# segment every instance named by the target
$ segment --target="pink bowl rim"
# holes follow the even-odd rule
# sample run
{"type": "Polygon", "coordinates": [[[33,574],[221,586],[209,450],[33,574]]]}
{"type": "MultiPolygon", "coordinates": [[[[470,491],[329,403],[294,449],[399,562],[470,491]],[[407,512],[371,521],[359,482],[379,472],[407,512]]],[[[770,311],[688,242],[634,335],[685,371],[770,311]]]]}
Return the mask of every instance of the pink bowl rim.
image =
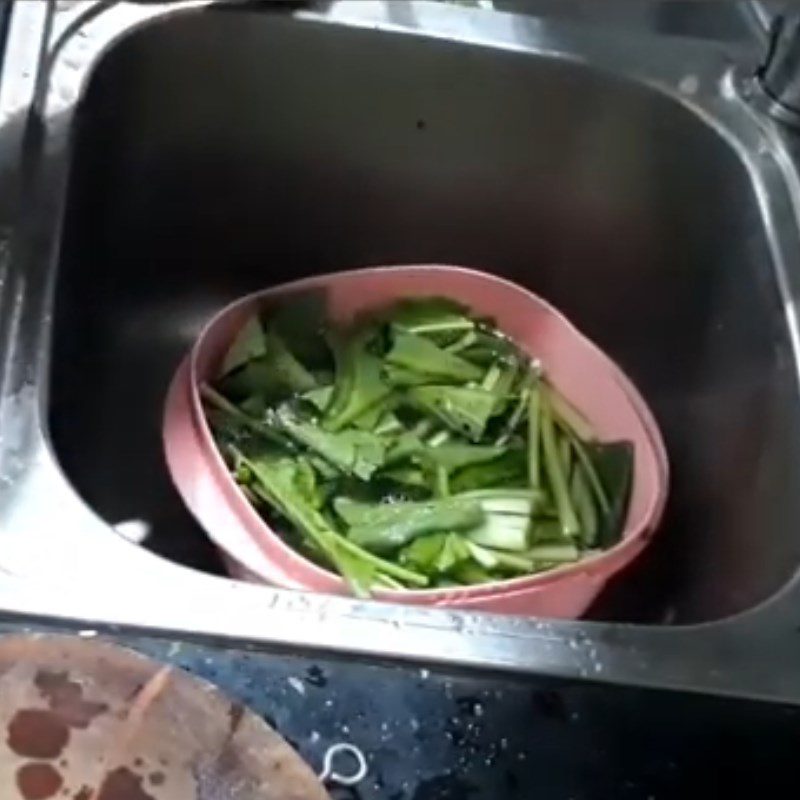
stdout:
{"type": "MultiPolygon", "coordinates": [[[[257,513],[230,475],[207,423],[199,391],[198,358],[206,338],[220,320],[240,308],[259,304],[269,298],[295,292],[323,287],[335,281],[369,273],[438,271],[464,274],[501,285],[508,289],[524,294],[544,307],[597,357],[606,364],[610,374],[634,409],[657,468],[657,486],[641,519],[632,524],[628,520],[622,540],[610,548],[580,561],[530,576],[524,576],[467,587],[396,590],[377,590],[372,593],[376,600],[454,603],[469,598],[539,589],[570,578],[595,577],[601,572],[605,581],[632,561],[646,545],[662,517],[668,493],[669,467],[662,436],[652,413],[633,383],[613,360],[551,303],[518,284],[490,273],[467,267],[442,264],[408,264],[404,265],[371,266],[311,276],[250,293],[231,302],[215,313],[203,327],[188,355],[188,377],[193,427],[198,437],[198,452],[208,454],[215,463],[215,475],[221,475],[236,488],[238,498],[263,538],[303,565],[310,575],[331,585],[333,592],[349,594],[346,583],[339,575],[316,564],[291,547],[257,513]]],[[[179,476],[173,475],[173,480],[179,483],[179,476]]],[[[326,591],[309,587],[313,591],[326,591]]]]}

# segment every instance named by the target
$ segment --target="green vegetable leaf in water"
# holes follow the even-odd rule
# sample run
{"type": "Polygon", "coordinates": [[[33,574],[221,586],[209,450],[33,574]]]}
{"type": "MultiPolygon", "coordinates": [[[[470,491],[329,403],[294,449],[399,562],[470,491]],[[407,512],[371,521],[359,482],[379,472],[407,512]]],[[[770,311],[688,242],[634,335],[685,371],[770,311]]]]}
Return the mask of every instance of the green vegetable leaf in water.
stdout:
{"type": "Polygon", "coordinates": [[[252,316],[239,331],[225,356],[220,372],[221,376],[225,375],[249,362],[266,354],[267,350],[264,331],[258,316],[252,316]]]}
{"type": "Polygon", "coordinates": [[[524,451],[518,447],[507,449],[499,456],[491,460],[466,466],[458,471],[451,477],[450,486],[452,492],[457,493],[502,486],[506,487],[526,484],[526,459],[524,451]]]}
{"type": "Polygon", "coordinates": [[[440,344],[453,342],[475,327],[475,323],[468,315],[467,310],[458,304],[446,298],[433,297],[407,300],[400,303],[393,309],[388,320],[401,331],[430,338],[440,344]]]}
{"type": "Polygon", "coordinates": [[[607,513],[601,513],[601,520],[599,540],[600,546],[606,548],[616,544],[621,538],[625,523],[633,481],[634,457],[633,444],[627,441],[605,443],[590,443],[586,445],[592,462],[610,501],[607,513]]]}
{"type": "Polygon", "coordinates": [[[421,491],[427,494],[430,492],[430,481],[428,475],[421,469],[411,466],[397,466],[382,470],[379,477],[397,484],[412,492],[416,495],[421,491]]]}
{"type": "Polygon", "coordinates": [[[432,385],[410,388],[406,394],[407,400],[418,409],[433,415],[451,429],[475,441],[481,438],[488,420],[493,412],[496,400],[492,393],[478,387],[432,385]]]}
{"type": "Polygon", "coordinates": [[[385,445],[382,439],[369,431],[349,430],[334,432],[327,431],[310,422],[302,421],[293,414],[289,408],[283,406],[277,410],[277,419],[284,431],[296,441],[323,457],[325,460],[345,473],[366,480],[383,464],[385,456],[385,445]]]}
{"type": "Polygon", "coordinates": [[[401,564],[420,571],[424,574],[430,575],[436,572],[434,566],[441,551],[448,534],[444,533],[435,533],[417,538],[401,549],[398,554],[398,559],[401,564]]]}
{"type": "Polygon", "coordinates": [[[516,360],[504,362],[499,361],[491,365],[486,372],[480,386],[495,395],[495,404],[493,415],[502,414],[514,400],[515,396],[513,389],[517,380],[518,366],[516,360]]]}
{"type": "Polygon", "coordinates": [[[339,572],[347,581],[358,596],[368,596],[369,587],[365,585],[378,573],[384,573],[406,584],[419,587],[428,584],[425,576],[369,553],[341,536],[331,525],[322,513],[312,507],[305,496],[305,478],[300,475],[301,469],[294,459],[254,453],[245,455],[239,451],[238,458],[253,476],[250,489],[267,501],[304,536],[311,540],[314,546],[339,572]]]}
{"type": "Polygon", "coordinates": [[[411,372],[427,376],[430,381],[447,381],[458,382],[479,381],[483,376],[482,370],[459,356],[442,349],[427,338],[395,329],[393,337],[393,345],[385,357],[386,363],[411,372]]]}
{"type": "Polygon", "coordinates": [[[420,452],[423,458],[428,459],[434,463],[443,467],[450,472],[472,465],[483,464],[494,460],[505,453],[505,448],[489,445],[480,445],[458,442],[447,442],[437,446],[423,445],[420,452]]]}
{"type": "Polygon", "coordinates": [[[206,383],[200,385],[200,394],[206,406],[214,412],[208,418],[217,439],[221,443],[229,444],[251,440],[254,436],[265,441],[291,451],[295,449],[293,443],[272,422],[271,418],[266,417],[259,419],[252,417],[206,383]]]}
{"type": "Polygon", "coordinates": [[[486,367],[501,361],[517,358],[517,348],[509,339],[496,333],[487,331],[476,331],[474,338],[467,347],[460,351],[461,356],[472,363],[486,367]]]}
{"type": "Polygon", "coordinates": [[[382,380],[382,360],[367,350],[367,346],[376,333],[373,329],[364,329],[348,339],[343,339],[337,335],[332,335],[331,339],[336,365],[336,377],[332,396],[326,411],[324,424],[327,429],[333,431],[340,430],[383,401],[391,393],[391,387],[382,380]]]}
{"type": "Polygon", "coordinates": [[[424,385],[431,382],[430,376],[426,374],[392,364],[385,363],[383,369],[383,377],[385,381],[394,387],[410,387],[424,385]]]}
{"type": "Polygon", "coordinates": [[[370,550],[385,551],[401,547],[418,536],[436,532],[463,530],[475,527],[483,521],[484,517],[480,504],[459,498],[452,498],[419,502],[386,503],[377,505],[355,503],[345,498],[337,498],[334,502],[335,511],[350,527],[347,539],[370,550]]]}
{"type": "Polygon", "coordinates": [[[448,473],[469,466],[493,461],[507,452],[507,448],[491,445],[479,445],[461,441],[446,441],[441,444],[430,444],[410,432],[405,432],[395,440],[394,444],[387,454],[387,462],[394,463],[406,459],[410,459],[418,463],[423,463],[444,467],[448,473]]]}
{"type": "Polygon", "coordinates": [[[315,289],[302,291],[280,301],[269,315],[268,329],[276,334],[286,342],[294,356],[310,370],[329,370],[332,364],[332,355],[326,339],[327,324],[327,298],[324,290],[315,289]]]}
{"type": "Polygon", "coordinates": [[[456,533],[436,533],[417,538],[399,552],[398,558],[401,563],[432,577],[447,574],[459,564],[470,559],[471,555],[467,543],[456,533]]]}
{"type": "Polygon", "coordinates": [[[307,392],[317,387],[315,378],[291,353],[282,339],[274,333],[266,333],[263,338],[266,351],[257,358],[251,360],[239,368],[229,373],[220,381],[219,386],[223,393],[230,397],[242,399],[246,397],[259,396],[271,402],[307,392]]]}
{"type": "Polygon", "coordinates": [[[317,411],[324,412],[329,405],[333,392],[333,385],[320,386],[304,393],[301,398],[312,404],[317,411]]]}

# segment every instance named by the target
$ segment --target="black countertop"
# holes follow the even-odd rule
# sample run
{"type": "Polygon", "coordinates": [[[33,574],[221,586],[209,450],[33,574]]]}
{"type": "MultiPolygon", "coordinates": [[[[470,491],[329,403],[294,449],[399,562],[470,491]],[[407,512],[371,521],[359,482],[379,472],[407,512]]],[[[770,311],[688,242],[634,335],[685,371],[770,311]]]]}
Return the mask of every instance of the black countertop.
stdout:
{"type": "MultiPolygon", "coordinates": [[[[719,797],[726,793],[742,798],[786,789],[800,768],[796,747],[800,725],[800,709],[787,706],[559,680],[437,670],[239,648],[226,645],[110,634],[107,638],[206,678],[265,717],[318,770],[327,747],[339,741],[351,742],[363,750],[370,766],[367,778],[353,790],[332,789],[333,797],[367,800],[608,800],[719,797]]],[[[24,625],[4,624],[0,634],[35,630],[24,625]]]]}

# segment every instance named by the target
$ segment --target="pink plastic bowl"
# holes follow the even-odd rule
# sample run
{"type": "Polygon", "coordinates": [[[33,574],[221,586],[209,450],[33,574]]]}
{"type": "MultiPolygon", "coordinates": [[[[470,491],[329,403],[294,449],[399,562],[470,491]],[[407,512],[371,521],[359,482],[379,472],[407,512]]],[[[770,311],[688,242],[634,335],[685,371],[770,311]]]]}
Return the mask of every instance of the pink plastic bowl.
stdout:
{"type": "Polygon", "coordinates": [[[198,389],[201,382],[213,379],[234,336],[251,315],[280,299],[311,291],[324,291],[331,319],[345,323],[359,312],[384,307],[401,297],[445,295],[496,321],[499,328],[542,363],[549,379],[591,421],[601,440],[627,439],[634,445],[634,477],[628,517],[621,542],[597,556],[538,575],[464,588],[375,592],[376,599],[407,603],[477,609],[499,613],[571,618],[582,615],[607,581],[639,554],[656,528],[664,507],[668,481],[668,466],[662,438],[650,411],[630,381],[614,363],[552,306],[523,288],[492,275],[452,266],[417,265],[365,269],[311,278],[253,294],[228,305],[208,323],[172,381],[166,404],[163,435],[168,468],[184,502],[225,556],[232,576],[286,588],[347,595],[345,581],[292,550],[260,517],[231,478],[206,422],[198,389]]]}

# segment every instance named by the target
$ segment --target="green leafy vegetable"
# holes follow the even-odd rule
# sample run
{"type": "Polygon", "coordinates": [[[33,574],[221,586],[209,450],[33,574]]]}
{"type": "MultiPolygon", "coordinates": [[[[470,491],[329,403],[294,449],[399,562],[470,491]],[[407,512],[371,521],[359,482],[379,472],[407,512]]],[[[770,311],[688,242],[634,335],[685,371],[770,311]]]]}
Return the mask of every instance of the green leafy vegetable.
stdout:
{"type": "Polygon", "coordinates": [[[383,401],[391,392],[391,387],[383,381],[381,374],[382,368],[382,360],[368,351],[368,345],[374,332],[368,328],[347,339],[337,335],[332,335],[331,340],[336,366],[336,378],[332,394],[326,411],[324,423],[325,427],[333,432],[340,430],[383,401]]]}
{"type": "Polygon", "coordinates": [[[429,337],[440,344],[454,341],[463,336],[465,332],[471,332],[475,327],[475,322],[469,316],[467,310],[447,299],[434,297],[402,301],[392,309],[389,319],[398,330],[415,335],[429,337]]]}
{"type": "Polygon", "coordinates": [[[382,439],[374,434],[363,430],[350,430],[334,433],[323,429],[311,422],[300,421],[287,407],[280,407],[277,412],[277,419],[283,430],[299,444],[304,446],[315,452],[333,466],[345,473],[367,480],[383,464],[385,453],[385,445],[382,439]]]}
{"type": "Polygon", "coordinates": [[[393,345],[385,357],[388,364],[413,373],[424,375],[429,382],[442,381],[463,382],[480,380],[483,374],[480,368],[457,355],[440,348],[427,338],[398,330],[393,335],[393,345]]]}
{"type": "Polygon", "coordinates": [[[324,292],[300,293],[246,321],[223,360],[218,379],[200,389],[209,424],[233,476],[250,502],[272,523],[291,547],[342,576],[356,596],[367,597],[376,589],[396,590],[471,585],[537,573],[572,563],[618,541],[624,528],[633,477],[633,448],[629,442],[599,443],[587,419],[549,383],[537,363],[484,320],[445,298],[406,300],[346,330],[327,321],[324,292]]]}
{"type": "Polygon", "coordinates": [[[492,393],[478,387],[437,385],[426,385],[409,389],[406,396],[413,405],[425,412],[432,414],[454,431],[467,436],[474,441],[479,440],[494,409],[495,398],[492,393]]]}
{"type": "Polygon", "coordinates": [[[250,317],[237,335],[224,358],[220,374],[225,375],[255,359],[265,356],[267,350],[264,332],[260,322],[257,316],[250,317]]]}
{"type": "Polygon", "coordinates": [[[453,498],[423,502],[402,502],[377,505],[356,515],[358,522],[354,521],[353,507],[338,500],[333,502],[337,513],[349,524],[348,539],[367,549],[384,552],[401,547],[418,536],[444,530],[461,530],[473,528],[483,522],[484,516],[481,506],[476,502],[453,498]]]}
{"type": "Polygon", "coordinates": [[[257,395],[271,401],[284,399],[298,393],[308,392],[316,387],[316,379],[294,356],[280,337],[272,333],[265,333],[262,338],[264,352],[223,377],[220,385],[224,392],[234,397],[242,398],[257,395]]]}

